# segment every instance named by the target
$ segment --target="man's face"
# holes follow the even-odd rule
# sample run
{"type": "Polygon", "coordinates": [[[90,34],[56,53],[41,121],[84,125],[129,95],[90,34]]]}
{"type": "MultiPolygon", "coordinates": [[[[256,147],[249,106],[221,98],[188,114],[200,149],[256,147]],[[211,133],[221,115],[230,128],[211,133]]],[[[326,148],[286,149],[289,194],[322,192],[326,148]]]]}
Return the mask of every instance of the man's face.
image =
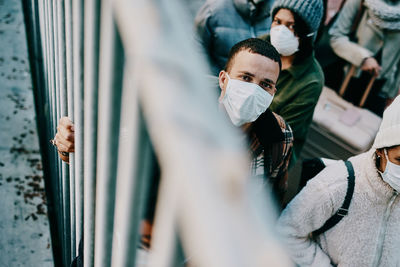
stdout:
{"type": "MultiPolygon", "coordinates": [[[[275,85],[277,81],[279,74],[279,64],[271,59],[264,56],[258,54],[252,53],[246,50],[242,50],[236,54],[233,59],[230,70],[228,70],[228,74],[231,79],[235,79],[240,80],[245,82],[254,83],[258,85],[270,94],[274,95],[276,91],[275,85]]],[[[226,88],[229,80],[227,76],[225,71],[221,71],[219,75],[219,84],[221,89],[221,93],[220,98],[222,100],[225,94],[226,88]]]]}

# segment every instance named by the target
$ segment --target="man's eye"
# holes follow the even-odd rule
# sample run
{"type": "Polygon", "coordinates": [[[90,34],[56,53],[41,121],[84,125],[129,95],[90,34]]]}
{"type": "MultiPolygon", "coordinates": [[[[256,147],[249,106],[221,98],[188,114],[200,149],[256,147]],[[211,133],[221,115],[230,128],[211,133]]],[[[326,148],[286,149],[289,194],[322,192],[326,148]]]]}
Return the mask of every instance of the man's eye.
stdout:
{"type": "Polygon", "coordinates": [[[243,76],[242,77],[243,81],[250,82],[251,80],[251,78],[249,76],[245,75],[243,76]]]}
{"type": "Polygon", "coordinates": [[[294,30],[295,29],[295,25],[293,24],[291,25],[290,25],[287,27],[291,30],[294,30]]]}
{"type": "Polygon", "coordinates": [[[259,85],[262,85],[260,86],[267,89],[271,89],[272,87],[272,85],[268,83],[263,82],[259,85]]]}

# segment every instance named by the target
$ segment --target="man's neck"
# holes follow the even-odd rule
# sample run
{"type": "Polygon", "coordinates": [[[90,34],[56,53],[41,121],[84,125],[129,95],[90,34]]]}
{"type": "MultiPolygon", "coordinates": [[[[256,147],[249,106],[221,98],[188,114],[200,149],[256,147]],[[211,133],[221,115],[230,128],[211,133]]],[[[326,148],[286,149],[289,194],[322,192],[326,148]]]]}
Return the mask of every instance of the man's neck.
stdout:
{"type": "Polygon", "coordinates": [[[241,126],[240,127],[245,134],[246,134],[250,131],[252,124],[251,122],[247,123],[246,123],[241,126]]]}

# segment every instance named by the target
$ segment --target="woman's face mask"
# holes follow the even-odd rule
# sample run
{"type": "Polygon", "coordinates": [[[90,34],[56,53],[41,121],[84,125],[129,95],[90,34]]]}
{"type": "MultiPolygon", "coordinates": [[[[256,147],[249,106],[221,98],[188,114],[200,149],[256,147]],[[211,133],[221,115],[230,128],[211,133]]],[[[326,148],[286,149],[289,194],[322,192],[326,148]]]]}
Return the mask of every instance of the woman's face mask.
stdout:
{"type": "Polygon", "coordinates": [[[383,180],[387,183],[394,189],[399,192],[400,192],[400,165],[391,162],[387,154],[387,150],[385,149],[384,148],[384,152],[386,160],[387,161],[385,171],[381,173],[383,180]]]}
{"type": "Polygon", "coordinates": [[[267,92],[257,84],[242,81],[234,79],[231,79],[227,73],[225,73],[228,79],[228,83],[226,88],[224,97],[220,101],[224,106],[232,122],[236,126],[240,126],[246,123],[255,121],[261,114],[265,112],[272,102],[274,96],[267,92]]]}
{"type": "Polygon", "coordinates": [[[279,53],[283,56],[288,56],[292,55],[296,52],[298,51],[299,46],[299,42],[298,37],[296,37],[292,31],[284,25],[279,25],[271,28],[270,33],[270,39],[271,43],[279,53]]]}

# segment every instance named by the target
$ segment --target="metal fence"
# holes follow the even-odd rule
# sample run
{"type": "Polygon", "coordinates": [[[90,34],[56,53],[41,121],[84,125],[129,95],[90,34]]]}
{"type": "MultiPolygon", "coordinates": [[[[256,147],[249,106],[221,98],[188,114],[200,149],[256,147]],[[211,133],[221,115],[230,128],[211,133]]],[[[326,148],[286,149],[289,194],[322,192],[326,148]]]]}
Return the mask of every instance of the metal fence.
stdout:
{"type": "Polygon", "coordinates": [[[148,266],[241,266],[289,266],[287,260],[271,231],[271,210],[270,203],[247,176],[248,160],[240,136],[217,110],[217,95],[201,74],[207,72],[202,57],[197,54],[191,41],[191,24],[180,2],[173,0],[23,0],[33,82],[49,209],[55,266],[68,266],[77,254],[79,241],[83,238],[84,266],[141,266],[136,257],[139,232],[153,160],[151,156],[153,146],[162,172],[151,251],[146,261],[148,266]],[[48,142],[55,134],[59,119],[67,115],[75,124],[75,153],[70,153],[70,165],[63,163],[48,142]]]}

